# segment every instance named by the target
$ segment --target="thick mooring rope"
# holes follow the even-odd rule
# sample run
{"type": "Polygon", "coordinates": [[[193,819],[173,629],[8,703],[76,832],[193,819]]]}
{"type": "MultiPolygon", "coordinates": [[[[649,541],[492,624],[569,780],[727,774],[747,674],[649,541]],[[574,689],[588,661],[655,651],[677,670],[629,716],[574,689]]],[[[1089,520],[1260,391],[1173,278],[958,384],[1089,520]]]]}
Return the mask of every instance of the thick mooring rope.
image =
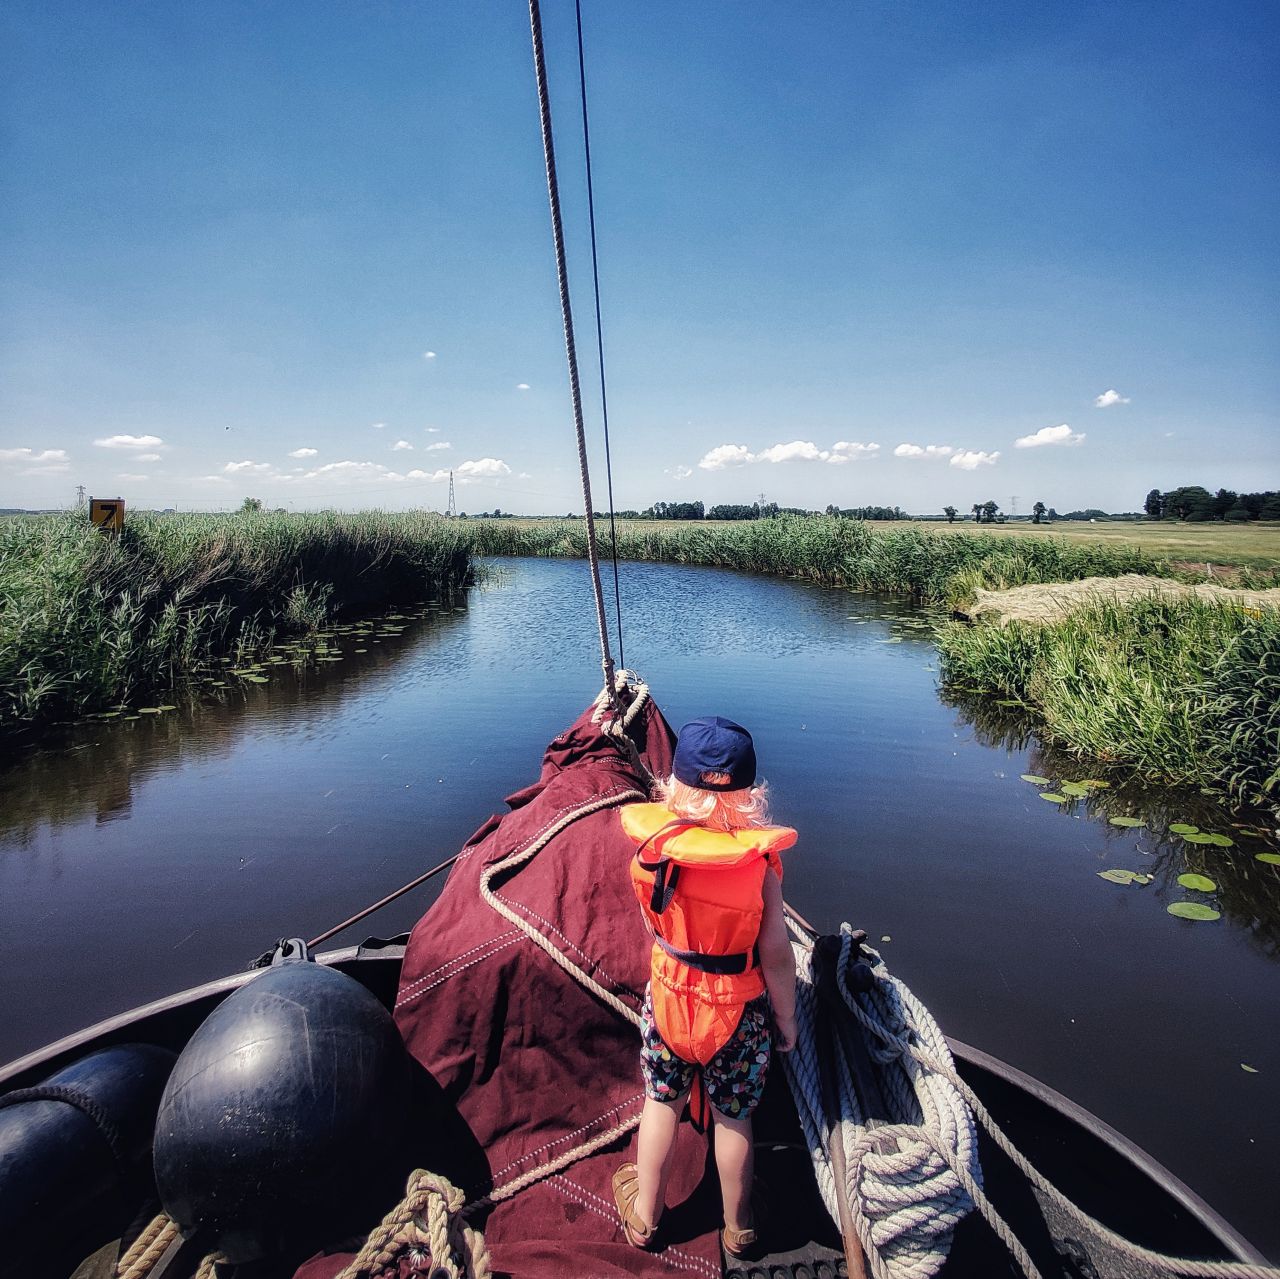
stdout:
{"type": "Polygon", "coordinates": [[[812,972],[812,939],[793,924],[798,977],[797,1019],[799,1024],[797,1050],[784,1060],[823,1198],[834,1220],[839,1221],[830,1164],[830,1142],[837,1132],[846,1149],[847,1181],[843,1189],[875,1279],[920,1279],[935,1274],[946,1258],[952,1230],[972,1202],[1009,1250],[1028,1279],[1041,1279],[1039,1269],[981,1188],[974,1129],[975,1118],[1015,1165],[1057,1207],[1116,1252],[1161,1274],[1199,1279],[1280,1279],[1280,1268],[1246,1262],[1220,1262],[1167,1256],[1133,1243],[1089,1215],[1042,1175],[1014,1145],[956,1070],[944,1037],[928,1012],[904,984],[890,975],[876,951],[861,947],[876,983],[867,995],[849,989],[848,968],[856,959],[854,935],[847,924],[842,927],[837,982],[843,1004],[867,1036],[867,1044],[890,1094],[885,1101],[895,1112],[895,1122],[877,1127],[865,1123],[848,1060],[837,1050],[841,1116],[829,1138],[817,1067],[817,1001],[812,972]]]}

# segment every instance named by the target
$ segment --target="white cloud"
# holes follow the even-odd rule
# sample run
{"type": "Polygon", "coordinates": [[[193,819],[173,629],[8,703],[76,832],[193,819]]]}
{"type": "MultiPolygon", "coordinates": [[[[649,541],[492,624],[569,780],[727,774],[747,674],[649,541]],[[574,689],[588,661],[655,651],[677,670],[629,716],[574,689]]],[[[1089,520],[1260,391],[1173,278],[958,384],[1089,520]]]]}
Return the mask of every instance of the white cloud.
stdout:
{"type": "Polygon", "coordinates": [[[1045,427],[1034,433],[1015,440],[1015,448],[1032,448],[1046,446],[1077,446],[1085,440],[1085,434],[1073,432],[1069,425],[1064,423],[1053,427],[1045,427]]]}
{"type": "Polygon", "coordinates": [[[963,470],[972,471],[983,465],[994,465],[1000,455],[999,451],[992,452],[969,450],[960,450],[952,455],[950,459],[950,465],[963,470]]]}
{"type": "Polygon", "coordinates": [[[439,433],[441,428],[434,426],[429,426],[425,428],[426,433],[434,434],[439,433]]]}
{"type": "Polygon", "coordinates": [[[230,482],[225,475],[206,475],[198,477],[198,482],[218,484],[226,484],[230,482]]]}
{"type": "Polygon", "coordinates": [[[950,446],[927,445],[922,447],[911,443],[904,443],[895,447],[894,452],[895,457],[931,460],[935,460],[951,456],[956,450],[950,446]]]}
{"type": "Polygon", "coordinates": [[[1108,389],[1094,399],[1095,408],[1106,408],[1118,404],[1127,404],[1131,402],[1130,397],[1122,396],[1116,389],[1108,389]]]}
{"type": "Polygon", "coordinates": [[[530,389],[530,385],[522,382],[516,385],[516,389],[522,391],[526,391],[530,389]]]}
{"type": "Polygon", "coordinates": [[[248,460],[229,462],[225,464],[223,469],[225,474],[261,474],[272,470],[271,463],[259,463],[248,460]]]}
{"type": "Polygon", "coordinates": [[[826,460],[832,464],[838,465],[864,458],[874,457],[880,451],[880,445],[876,443],[867,443],[839,441],[832,446],[831,454],[826,460]]]}
{"type": "Polygon", "coordinates": [[[96,446],[109,449],[151,451],[162,445],[164,441],[159,437],[152,435],[145,435],[137,436],[126,434],[118,434],[102,439],[97,439],[93,441],[96,446]]]}
{"type": "Polygon", "coordinates": [[[745,446],[733,444],[723,444],[708,451],[698,463],[699,468],[709,470],[718,470],[740,465],[744,465],[754,460],[754,456],[745,446]]]}
{"type": "Polygon", "coordinates": [[[146,482],[151,478],[148,474],[128,473],[119,473],[116,479],[129,483],[141,483],[146,482]]]}
{"type": "Polygon", "coordinates": [[[425,451],[438,451],[450,449],[452,446],[450,442],[441,441],[443,442],[434,442],[427,445],[425,451]]]}
{"type": "Polygon", "coordinates": [[[143,453],[135,456],[132,460],[138,463],[150,463],[160,461],[162,456],[158,453],[143,453]]]}
{"type": "Polygon", "coordinates": [[[36,470],[26,470],[26,474],[53,474],[69,469],[69,456],[64,449],[47,449],[39,452],[27,447],[8,449],[0,449],[0,464],[11,464],[25,468],[40,468],[36,470]]]}
{"type": "Polygon", "coordinates": [[[412,451],[413,445],[405,439],[399,439],[392,447],[392,451],[412,451]]]}
{"type": "Polygon", "coordinates": [[[464,461],[459,467],[455,468],[455,474],[463,478],[493,478],[510,474],[511,468],[502,460],[487,457],[482,459],[464,461]]]}
{"type": "Polygon", "coordinates": [[[781,443],[770,447],[757,454],[755,460],[773,463],[782,463],[798,460],[814,461],[825,460],[830,456],[829,452],[819,450],[815,444],[809,441],[796,440],[785,444],[781,443]]]}
{"type": "Polygon", "coordinates": [[[430,350],[423,352],[422,358],[429,361],[437,359],[437,352],[430,350]]]}
{"type": "Polygon", "coordinates": [[[678,465],[665,469],[663,472],[677,480],[683,480],[689,478],[693,473],[692,469],[683,465],[678,465]]]}
{"type": "Polygon", "coordinates": [[[372,429],[380,430],[385,429],[386,423],[384,422],[376,422],[371,424],[372,429]]]}
{"type": "Polygon", "coordinates": [[[318,452],[315,448],[301,447],[290,452],[287,456],[298,459],[312,457],[316,456],[318,452]]]}

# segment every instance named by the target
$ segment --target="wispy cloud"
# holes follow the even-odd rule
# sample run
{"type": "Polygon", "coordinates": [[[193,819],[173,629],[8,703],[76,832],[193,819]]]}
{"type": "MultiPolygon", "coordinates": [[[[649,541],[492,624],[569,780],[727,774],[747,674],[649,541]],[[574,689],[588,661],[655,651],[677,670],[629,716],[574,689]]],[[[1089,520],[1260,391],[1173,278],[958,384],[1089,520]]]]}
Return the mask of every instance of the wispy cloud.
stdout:
{"type": "Polygon", "coordinates": [[[306,447],[301,447],[288,453],[288,457],[299,459],[313,457],[319,453],[317,449],[306,447]]]}
{"type": "Polygon", "coordinates": [[[132,460],[138,463],[152,463],[162,460],[160,453],[143,453],[135,456],[132,460]]]}
{"type": "Polygon", "coordinates": [[[0,449],[0,463],[12,463],[22,465],[53,465],[69,462],[69,457],[64,449],[48,449],[38,452],[28,447],[19,448],[0,449]]]}
{"type": "Polygon", "coordinates": [[[1113,388],[1105,391],[1094,399],[1094,406],[1101,409],[1110,407],[1119,404],[1127,404],[1131,402],[1130,397],[1120,395],[1118,391],[1113,388]]]}
{"type": "Polygon", "coordinates": [[[152,477],[144,473],[119,473],[116,478],[121,481],[128,483],[143,483],[149,481],[152,477]]]}
{"type": "Polygon", "coordinates": [[[941,446],[930,444],[923,447],[912,443],[902,443],[895,447],[894,456],[904,458],[931,460],[939,460],[953,455],[956,450],[951,446],[941,446]]]}
{"type": "Polygon", "coordinates": [[[93,440],[94,445],[101,448],[131,451],[152,451],[164,444],[162,439],[154,435],[142,435],[118,434],[106,438],[93,440]]]}
{"type": "Polygon", "coordinates": [[[428,426],[424,428],[427,433],[432,434],[436,434],[440,432],[440,428],[436,426],[428,426]]]}
{"type": "Polygon", "coordinates": [[[425,451],[435,451],[448,450],[452,448],[451,442],[441,441],[431,443],[426,446],[425,451]]]}
{"type": "Polygon", "coordinates": [[[678,465],[664,470],[664,474],[670,476],[678,481],[688,479],[693,473],[692,468],[682,465],[678,465]]]}
{"type": "Polygon", "coordinates": [[[422,359],[429,361],[437,359],[437,353],[431,349],[423,352],[422,359]]]}
{"type": "Polygon", "coordinates": [[[1001,455],[999,451],[961,450],[952,455],[950,459],[950,465],[963,470],[974,471],[980,466],[993,465],[1001,455]]]}
{"type": "Polygon", "coordinates": [[[1048,446],[1077,446],[1085,440],[1085,434],[1074,432],[1069,425],[1064,423],[1057,426],[1042,428],[1035,433],[1015,439],[1015,447],[1021,449],[1048,446]]]}
{"type": "Polygon", "coordinates": [[[855,460],[874,456],[880,449],[879,444],[842,441],[836,443],[829,449],[821,449],[811,441],[797,440],[774,445],[754,453],[745,446],[737,444],[723,444],[708,451],[698,463],[699,469],[718,470],[761,462],[772,464],[781,464],[798,461],[822,462],[833,465],[842,465],[855,460]]]}
{"type": "Polygon", "coordinates": [[[396,441],[392,447],[392,451],[412,451],[414,446],[407,440],[401,439],[396,441]]]}
{"type": "Polygon", "coordinates": [[[384,422],[375,422],[370,425],[372,429],[380,430],[385,429],[386,423],[384,422]]]}
{"type": "Polygon", "coordinates": [[[529,384],[523,382],[516,385],[516,389],[520,391],[527,391],[531,389],[529,384]]]}
{"type": "Polygon", "coordinates": [[[265,474],[273,469],[270,463],[261,463],[247,460],[229,462],[224,465],[223,470],[225,474],[265,474]]]}

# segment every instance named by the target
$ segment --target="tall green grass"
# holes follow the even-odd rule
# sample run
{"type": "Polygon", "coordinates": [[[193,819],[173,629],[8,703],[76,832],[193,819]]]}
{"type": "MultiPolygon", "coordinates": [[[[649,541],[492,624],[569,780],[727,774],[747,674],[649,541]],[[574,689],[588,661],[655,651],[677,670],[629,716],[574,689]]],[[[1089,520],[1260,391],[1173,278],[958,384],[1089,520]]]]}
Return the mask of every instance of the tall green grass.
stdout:
{"type": "Polygon", "coordinates": [[[1049,739],[1078,755],[1130,764],[1148,778],[1215,789],[1241,804],[1258,805],[1280,801],[1280,614],[1195,599],[1173,600],[1148,597],[1128,603],[1098,602],[1050,623],[950,625],[938,638],[946,680],[1025,702],[1037,711],[1049,739]]]}
{"type": "Polygon", "coordinates": [[[142,691],[166,688],[215,654],[259,648],[277,631],[315,628],[333,612],[366,610],[454,589],[469,580],[471,560],[463,527],[433,515],[370,513],[361,514],[133,516],[118,539],[105,537],[79,515],[0,519],[0,734],[126,701],[142,691]]]}
{"type": "MultiPolygon", "coordinates": [[[[619,522],[617,550],[620,558],[714,566],[795,577],[862,590],[913,595],[919,599],[956,606],[971,600],[976,590],[1132,572],[1163,575],[1167,570],[1140,548],[1084,544],[1053,537],[1013,539],[994,534],[950,533],[913,528],[875,528],[860,521],[831,517],[785,517],[738,523],[678,524],[619,522]]],[[[478,555],[586,556],[586,532],[583,520],[524,522],[496,520],[467,521],[471,546],[478,555]]],[[[599,525],[602,556],[613,550],[607,524],[599,525]]]]}

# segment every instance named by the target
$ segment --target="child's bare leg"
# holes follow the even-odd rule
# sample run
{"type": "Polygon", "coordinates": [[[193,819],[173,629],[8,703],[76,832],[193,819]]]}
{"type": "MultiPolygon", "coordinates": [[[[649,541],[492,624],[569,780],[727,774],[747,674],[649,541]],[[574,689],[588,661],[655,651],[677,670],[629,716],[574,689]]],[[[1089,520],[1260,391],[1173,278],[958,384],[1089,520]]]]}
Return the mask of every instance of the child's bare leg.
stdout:
{"type": "Polygon", "coordinates": [[[731,1119],[716,1111],[714,1115],[714,1143],[716,1162],[721,1185],[725,1225],[734,1230],[744,1230],[752,1227],[751,1193],[754,1175],[754,1154],[751,1118],[731,1119]]]}
{"type": "Polygon", "coordinates": [[[680,1116],[686,1099],[682,1097],[672,1103],[646,1098],[639,1129],[637,1149],[638,1191],[633,1211],[647,1227],[655,1227],[665,1205],[666,1189],[680,1116]]]}

